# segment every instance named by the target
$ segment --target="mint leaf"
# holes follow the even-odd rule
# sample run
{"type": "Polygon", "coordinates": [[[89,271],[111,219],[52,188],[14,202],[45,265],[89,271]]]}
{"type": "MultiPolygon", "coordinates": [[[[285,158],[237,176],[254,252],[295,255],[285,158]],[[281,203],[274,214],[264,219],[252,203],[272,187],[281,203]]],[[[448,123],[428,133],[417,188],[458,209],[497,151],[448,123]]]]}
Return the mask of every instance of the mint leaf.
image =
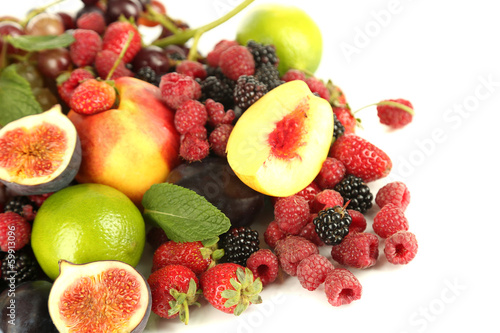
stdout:
{"type": "Polygon", "coordinates": [[[4,126],[10,122],[29,115],[40,113],[43,111],[40,105],[35,98],[32,92],[29,82],[16,72],[16,65],[14,64],[3,69],[0,75],[0,103],[1,107],[0,116],[0,126],[4,126]]]}
{"type": "Polygon", "coordinates": [[[230,229],[230,221],[223,213],[204,198],[193,191],[174,184],[166,183],[160,183],[152,186],[143,196],[142,203],[144,210],[143,215],[145,220],[153,223],[161,227],[165,232],[168,238],[176,242],[184,242],[203,241],[215,238],[230,229]]]}
{"type": "Polygon", "coordinates": [[[7,36],[7,41],[12,45],[17,48],[22,49],[29,52],[40,51],[57,48],[66,47],[72,44],[75,40],[73,36],[67,33],[59,35],[40,36],[28,35],[21,35],[13,37],[11,36],[7,36]]]}

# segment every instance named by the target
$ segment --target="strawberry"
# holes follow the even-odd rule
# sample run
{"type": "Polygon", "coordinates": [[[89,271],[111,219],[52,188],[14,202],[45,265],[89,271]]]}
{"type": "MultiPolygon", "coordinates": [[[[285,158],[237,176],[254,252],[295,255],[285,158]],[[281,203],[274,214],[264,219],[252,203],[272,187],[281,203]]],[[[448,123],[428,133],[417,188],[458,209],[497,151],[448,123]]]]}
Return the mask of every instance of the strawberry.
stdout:
{"type": "Polygon", "coordinates": [[[259,294],[262,289],[262,283],[259,277],[255,279],[251,270],[240,265],[232,263],[222,263],[214,266],[202,274],[200,282],[204,297],[210,304],[219,310],[228,313],[232,313],[237,316],[247,309],[250,304],[257,304],[263,302],[259,294]]]}
{"type": "Polygon", "coordinates": [[[101,78],[107,78],[113,80],[125,76],[130,77],[134,76],[133,72],[128,69],[122,59],[120,59],[119,55],[109,50],[102,50],[97,53],[95,60],[94,66],[98,74],[101,78]],[[115,64],[118,60],[118,64],[115,68],[115,64]],[[113,71],[110,76],[110,74],[113,69],[113,71]]]}
{"type": "Polygon", "coordinates": [[[103,39],[103,50],[108,50],[113,52],[116,54],[120,54],[122,50],[127,43],[129,38],[129,34],[132,34],[132,38],[128,47],[123,57],[123,62],[126,63],[130,62],[139,51],[141,48],[141,36],[135,26],[129,22],[123,21],[117,21],[110,24],[107,28],[104,34],[103,39]]]}
{"type": "Polygon", "coordinates": [[[162,268],[168,265],[176,264],[183,265],[189,268],[198,276],[200,275],[210,267],[215,265],[215,260],[223,256],[220,249],[214,251],[209,247],[204,247],[201,241],[193,242],[182,242],[167,241],[158,247],[153,255],[153,261],[152,272],[162,268]]]}
{"type": "Polygon", "coordinates": [[[336,140],[332,146],[330,151],[329,156],[333,157],[340,161],[345,165],[347,173],[362,178],[366,182],[373,181],[384,177],[388,175],[392,167],[392,162],[388,155],[376,146],[364,139],[354,134],[345,134],[336,140]]]}
{"type": "Polygon", "coordinates": [[[156,314],[161,317],[170,319],[178,316],[186,324],[188,324],[189,316],[189,312],[188,307],[194,304],[199,305],[196,301],[198,296],[197,291],[199,282],[193,271],[186,267],[181,265],[168,265],[156,271],[150,275],[147,281],[151,289],[152,303],[152,311],[156,314]]]}
{"type": "Polygon", "coordinates": [[[88,79],[80,84],[75,90],[71,96],[69,105],[75,112],[88,115],[93,114],[111,109],[115,102],[116,98],[116,91],[111,85],[104,81],[100,81],[96,79],[88,79]]]}
{"type": "Polygon", "coordinates": [[[345,134],[351,134],[355,132],[355,128],[360,123],[359,119],[355,118],[351,110],[348,106],[344,106],[336,107],[338,106],[333,106],[332,108],[334,113],[339,121],[341,122],[345,129],[345,134]]]}
{"type": "Polygon", "coordinates": [[[60,75],[57,79],[57,86],[58,92],[62,100],[68,105],[70,101],[71,96],[79,84],[85,80],[95,78],[94,74],[86,68],[78,68],[70,72],[66,72],[60,75]]]}

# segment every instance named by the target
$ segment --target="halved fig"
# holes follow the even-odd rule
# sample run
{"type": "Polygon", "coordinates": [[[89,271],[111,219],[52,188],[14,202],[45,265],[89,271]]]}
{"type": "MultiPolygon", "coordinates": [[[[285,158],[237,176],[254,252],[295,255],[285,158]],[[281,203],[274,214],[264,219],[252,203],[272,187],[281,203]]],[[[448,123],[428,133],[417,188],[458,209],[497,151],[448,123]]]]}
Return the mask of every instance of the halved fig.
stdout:
{"type": "Polygon", "coordinates": [[[0,130],[0,181],[16,193],[20,195],[33,195],[54,192],[67,186],[74,178],[81,164],[81,149],[79,137],[73,124],[61,111],[60,105],[56,105],[50,109],[40,114],[27,116],[11,122],[0,130]]]}
{"type": "Polygon", "coordinates": [[[152,303],[150,288],[145,278],[135,268],[121,261],[97,261],[85,264],[74,264],[64,260],[59,260],[60,274],[54,282],[49,297],[48,303],[50,317],[60,333],[69,332],[130,332],[134,333],[143,332],[147,323],[151,310],[152,303]]]}

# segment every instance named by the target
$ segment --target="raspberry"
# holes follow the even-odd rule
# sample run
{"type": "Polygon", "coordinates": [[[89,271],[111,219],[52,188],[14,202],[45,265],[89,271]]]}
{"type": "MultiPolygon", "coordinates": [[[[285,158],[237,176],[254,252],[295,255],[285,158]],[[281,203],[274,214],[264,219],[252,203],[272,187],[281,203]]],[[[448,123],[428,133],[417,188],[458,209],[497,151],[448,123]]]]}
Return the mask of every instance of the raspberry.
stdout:
{"type": "Polygon", "coordinates": [[[210,126],[215,127],[222,124],[231,124],[235,118],[235,114],[233,110],[227,110],[227,112],[224,111],[224,107],[222,103],[217,102],[212,99],[207,99],[205,102],[205,106],[209,117],[208,122],[210,126]]]}
{"type": "Polygon", "coordinates": [[[89,66],[93,64],[98,51],[100,51],[102,47],[102,42],[101,38],[95,31],[86,29],[76,29],[73,34],[75,41],[70,45],[69,50],[69,54],[72,61],[77,67],[89,66]]]}
{"type": "Polygon", "coordinates": [[[254,74],[255,70],[255,63],[252,55],[248,49],[244,46],[238,45],[236,46],[232,46],[223,51],[220,55],[219,60],[219,66],[222,71],[222,73],[230,79],[236,81],[240,76],[245,75],[249,76],[254,74]]]}
{"type": "Polygon", "coordinates": [[[62,75],[57,78],[57,86],[58,92],[62,100],[68,105],[72,94],[79,84],[85,80],[94,78],[94,74],[88,70],[83,68],[79,68],[74,70],[70,73],[62,75]]]}
{"type": "MultiPolygon", "coordinates": [[[[119,55],[109,50],[102,50],[97,53],[94,64],[98,75],[102,78],[107,78],[108,74],[112,69],[116,60],[119,58],[119,55]]],[[[114,80],[120,77],[132,77],[134,76],[133,72],[126,68],[125,63],[121,59],[118,66],[115,69],[110,79],[114,80]]]]}
{"type": "Polygon", "coordinates": [[[390,99],[381,102],[382,105],[377,105],[377,113],[381,123],[389,126],[394,129],[399,129],[405,126],[411,122],[413,117],[412,113],[400,107],[392,105],[382,104],[385,102],[394,102],[402,104],[408,107],[413,111],[413,106],[409,101],[402,99],[390,99]]]}
{"type": "Polygon", "coordinates": [[[297,267],[297,276],[300,283],[304,288],[310,291],[316,290],[325,280],[328,273],[335,269],[334,265],[325,257],[319,254],[312,254],[300,262],[297,267]]]}
{"type": "Polygon", "coordinates": [[[352,220],[351,224],[349,228],[349,233],[356,232],[362,232],[366,229],[367,225],[367,222],[365,216],[360,212],[356,210],[347,209],[348,214],[350,215],[352,220]]]}
{"type": "Polygon", "coordinates": [[[363,269],[375,265],[379,255],[379,241],[377,236],[370,233],[363,232],[359,233],[351,233],[345,237],[343,241],[338,245],[332,247],[331,252],[332,258],[340,264],[346,266],[363,269]]]}
{"type": "Polygon", "coordinates": [[[98,11],[91,11],[81,15],[76,21],[76,27],[79,29],[85,29],[95,31],[98,35],[102,35],[106,28],[106,23],[103,14],[98,11]]]}
{"type": "Polygon", "coordinates": [[[350,108],[346,106],[341,106],[343,107],[333,107],[333,111],[335,115],[339,122],[343,125],[344,129],[344,134],[353,134],[357,125],[358,121],[357,120],[351,112],[350,108]]]}
{"type": "Polygon", "coordinates": [[[274,221],[273,221],[268,224],[268,225],[264,233],[264,240],[267,245],[271,248],[274,249],[276,246],[277,242],[285,237],[286,237],[286,233],[282,230],[280,229],[278,224],[274,221]]]}
{"type": "Polygon", "coordinates": [[[141,49],[141,36],[134,25],[126,21],[117,21],[108,25],[103,36],[103,50],[109,50],[119,55],[128,41],[130,33],[132,34],[132,38],[123,56],[123,62],[128,64],[141,49]]]}
{"type": "Polygon", "coordinates": [[[362,179],[353,175],[349,174],[344,177],[335,187],[335,190],[339,192],[343,198],[344,205],[348,203],[348,209],[357,210],[364,213],[373,206],[373,195],[370,190],[368,186],[364,183],[362,179]]]}
{"type": "Polygon", "coordinates": [[[295,195],[282,198],[275,203],[274,211],[275,220],[280,228],[287,233],[294,235],[298,234],[308,221],[309,217],[309,206],[307,202],[303,197],[295,195]]]}
{"type": "Polygon", "coordinates": [[[201,140],[207,140],[207,130],[205,126],[201,125],[195,125],[191,127],[190,128],[188,132],[195,137],[201,140]]]}
{"type": "Polygon", "coordinates": [[[243,111],[247,109],[258,100],[268,92],[267,86],[263,83],[259,81],[253,76],[242,75],[238,79],[235,87],[234,88],[234,104],[238,107],[243,111]]]}
{"type": "Polygon", "coordinates": [[[175,110],[182,104],[188,100],[198,100],[201,96],[201,87],[192,77],[173,72],[172,73],[168,73],[162,76],[159,87],[160,87],[162,98],[167,106],[175,110]]]}
{"type": "Polygon", "coordinates": [[[225,262],[229,262],[238,264],[245,267],[247,260],[251,254],[258,251],[260,245],[258,232],[248,227],[232,227],[229,231],[221,235],[219,243],[220,248],[224,249],[224,257],[221,259],[225,262]]]}
{"type": "Polygon", "coordinates": [[[418,248],[418,244],[415,236],[413,233],[406,231],[401,231],[392,235],[386,239],[385,243],[384,252],[387,259],[390,263],[395,264],[408,264],[416,256],[418,248]]]}
{"type": "Polygon", "coordinates": [[[232,40],[221,40],[215,45],[213,50],[208,53],[206,58],[208,65],[214,67],[218,67],[221,53],[228,49],[230,47],[239,45],[236,41],[232,40]]]}
{"type": "Polygon", "coordinates": [[[404,212],[410,201],[410,193],[408,189],[404,183],[399,181],[395,181],[385,185],[379,189],[375,198],[376,204],[381,208],[388,203],[391,203],[397,206],[404,212]]]}
{"type": "Polygon", "coordinates": [[[317,246],[321,246],[325,245],[325,244],[318,235],[315,229],[316,228],[313,222],[314,218],[318,215],[314,213],[310,214],[310,215],[308,223],[301,229],[298,235],[299,236],[304,238],[312,242],[317,246]]]}
{"type": "Polygon", "coordinates": [[[322,210],[332,207],[339,206],[343,206],[343,199],[340,193],[332,189],[324,189],[315,196],[311,204],[311,212],[316,213],[322,210]]]}
{"type": "Polygon", "coordinates": [[[315,230],[321,240],[328,245],[338,245],[349,232],[349,227],[351,223],[352,219],[345,209],[339,206],[334,206],[320,211],[313,221],[315,226],[315,230]]]}
{"type": "Polygon", "coordinates": [[[210,134],[208,139],[211,147],[214,153],[219,156],[223,157],[227,157],[226,148],[230,133],[231,133],[234,125],[226,124],[221,124],[216,127],[210,134]]]}
{"type": "Polygon", "coordinates": [[[278,241],[275,248],[275,252],[278,258],[280,265],[284,272],[292,276],[297,276],[297,267],[302,260],[313,254],[319,253],[317,246],[313,242],[309,241],[302,237],[291,235],[287,235],[286,237],[278,241]]]}
{"type": "Polygon", "coordinates": [[[337,268],[330,272],[329,272],[325,280],[325,292],[329,303],[333,306],[339,306],[349,304],[354,301],[360,299],[362,294],[362,287],[359,281],[349,270],[342,268],[337,268]]]}
{"type": "Polygon", "coordinates": [[[255,278],[260,278],[263,285],[266,285],[275,281],[278,275],[279,267],[278,258],[271,250],[267,249],[260,249],[253,253],[249,257],[246,262],[246,267],[251,270],[255,278]]]}
{"type": "Polygon", "coordinates": [[[380,211],[375,215],[372,226],[375,233],[382,238],[387,238],[393,234],[399,231],[407,231],[409,227],[409,223],[402,210],[390,202],[382,207],[380,211]]]}
{"type": "Polygon", "coordinates": [[[196,100],[185,100],[177,109],[174,116],[174,123],[176,130],[181,134],[188,133],[191,127],[199,125],[204,126],[208,119],[208,115],[204,105],[196,100]]]}
{"type": "Polygon", "coordinates": [[[305,80],[305,81],[311,91],[311,92],[316,93],[322,98],[328,101],[329,101],[330,95],[330,94],[324,83],[319,79],[315,77],[312,76],[306,79],[305,80]]]}
{"type": "Polygon", "coordinates": [[[302,71],[295,69],[289,69],[282,77],[281,79],[286,82],[297,80],[305,81],[306,80],[306,76],[305,75],[302,71]]]}
{"type": "Polygon", "coordinates": [[[203,140],[188,132],[184,136],[181,140],[179,152],[180,156],[185,160],[190,162],[202,160],[204,158],[208,156],[209,152],[209,144],[207,140],[203,140]]]}
{"type": "Polygon", "coordinates": [[[315,181],[313,181],[306,187],[302,190],[296,193],[296,195],[303,197],[307,202],[310,207],[316,195],[320,192],[321,192],[321,189],[315,181]]]}
{"type": "Polygon", "coordinates": [[[51,196],[54,192],[49,192],[45,193],[37,195],[30,195],[28,196],[29,200],[35,204],[38,209],[40,208],[47,198],[51,196]]]}
{"type": "Polygon", "coordinates": [[[31,235],[31,225],[20,215],[16,213],[8,211],[10,212],[0,213],[0,250],[7,253],[9,249],[16,251],[22,249],[25,245],[29,243],[31,235]],[[12,233],[13,233],[16,240],[12,241],[12,233]]]}
{"type": "Polygon", "coordinates": [[[177,64],[176,68],[176,72],[186,75],[203,80],[207,77],[207,72],[204,67],[200,62],[188,60],[184,60],[177,64]]]}
{"type": "Polygon", "coordinates": [[[316,183],[323,189],[332,189],[342,180],[346,173],[346,169],[342,162],[332,157],[327,157],[325,161],[323,162],[322,167],[320,171],[315,180],[316,183]]]}
{"type": "Polygon", "coordinates": [[[4,207],[4,212],[10,211],[20,215],[27,221],[29,222],[33,221],[35,217],[37,212],[35,203],[30,200],[28,196],[14,196],[11,200],[6,203],[4,207]]]}
{"type": "Polygon", "coordinates": [[[329,156],[333,157],[339,160],[345,165],[347,172],[361,178],[366,182],[373,181],[384,177],[388,175],[392,167],[392,162],[388,155],[376,146],[364,139],[354,134],[345,134],[334,142],[331,148],[329,156]]]}

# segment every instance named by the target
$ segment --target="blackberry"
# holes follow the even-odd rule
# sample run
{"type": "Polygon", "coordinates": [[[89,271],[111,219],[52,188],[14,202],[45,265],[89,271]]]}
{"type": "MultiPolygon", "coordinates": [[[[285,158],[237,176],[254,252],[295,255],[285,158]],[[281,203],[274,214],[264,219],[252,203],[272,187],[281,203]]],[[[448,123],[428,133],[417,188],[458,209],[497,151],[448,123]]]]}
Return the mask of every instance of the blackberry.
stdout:
{"type": "Polygon", "coordinates": [[[269,63],[265,63],[257,68],[254,75],[256,79],[263,83],[267,86],[268,91],[269,91],[280,85],[284,83],[280,78],[279,72],[273,64],[269,63]]]}
{"type": "Polygon", "coordinates": [[[259,250],[260,241],[258,232],[248,227],[232,227],[230,230],[221,236],[220,247],[224,249],[224,256],[221,261],[235,263],[246,267],[246,262],[251,254],[259,250]]]}
{"type": "Polygon", "coordinates": [[[334,118],[334,132],[333,136],[335,140],[337,139],[344,134],[345,130],[345,128],[342,123],[338,120],[338,119],[334,112],[333,114],[334,118]]]}
{"type": "Polygon", "coordinates": [[[349,203],[347,208],[359,211],[359,212],[364,213],[372,207],[374,197],[369,188],[363,181],[362,178],[357,177],[351,174],[344,177],[335,187],[334,189],[341,194],[344,200],[344,204],[349,203]]]}
{"type": "Polygon", "coordinates": [[[235,105],[239,107],[243,112],[254,103],[268,92],[267,86],[263,83],[259,81],[253,76],[242,75],[238,79],[234,91],[234,101],[235,105]]]}
{"type": "Polygon", "coordinates": [[[315,226],[315,231],[323,242],[327,245],[335,245],[340,244],[343,239],[349,232],[349,227],[352,222],[352,218],[344,208],[339,206],[335,206],[319,211],[318,216],[313,219],[313,223],[315,226]]]}
{"type": "Polygon", "coordinates": [[[27,196],[14,196],[4,207],[4,212],[11,211],[20,215],[24,217],[29,221],[33,221],[35,214],[36,216],[36,211],[37,207],[35,203],[30,200],[27,196]]]}
{"type": "Polygon", "coordinates": [[[135,75],[135,78],[145,81],[154,85],[159,86],[160,80],[160,78],[152,68],[148,66],[143,66],[145,67],[140,68],[135,75]]]}
{"type": "Polygon", "coordinates": [[[270,64],[276,68],[279,62],[279,59],[276,54],[276,49],[274,45],[270,44],[265,45],[257,42],[253,40],[249,40],[247,44],[248,49],[253,56],[255,62],[256,68],[263,64],[270,64]]]}
{"type": "Polygon", "coordinates": [[[224,77],[219,77],[215,75],[211,75],[202,81],[198,79],[198,81],[200,84],[202,93],[201,100],[202,102],[209,98],[224,105],[224,108],[227,110],[233,108],[234,104],[233,98],[234,86],[234,81],[224,77]]]}
{"type": "Polygon", "coordinates": [[[5,254],[1,264],[1,279],[3,284],[10,284],[13,282],[16,286],[25,281],[33,281],[39,278],[41,270],[39,265],[30,247],[28,246],[12,254],[5,254]],[[10,277],[14,277],[13,281],[10,277]]]}

